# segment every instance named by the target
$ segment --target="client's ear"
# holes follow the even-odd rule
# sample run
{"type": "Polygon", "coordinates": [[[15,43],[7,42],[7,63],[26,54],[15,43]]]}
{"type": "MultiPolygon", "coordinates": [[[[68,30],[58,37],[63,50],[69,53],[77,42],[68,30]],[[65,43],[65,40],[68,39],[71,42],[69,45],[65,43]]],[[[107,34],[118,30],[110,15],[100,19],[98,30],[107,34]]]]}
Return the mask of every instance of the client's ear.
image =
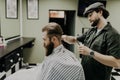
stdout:
{"type": "Polygon", "coordinates": [[[57,39],[56,36],[53,36],[51,40],[52,42],[56,42],[57,39]]]}

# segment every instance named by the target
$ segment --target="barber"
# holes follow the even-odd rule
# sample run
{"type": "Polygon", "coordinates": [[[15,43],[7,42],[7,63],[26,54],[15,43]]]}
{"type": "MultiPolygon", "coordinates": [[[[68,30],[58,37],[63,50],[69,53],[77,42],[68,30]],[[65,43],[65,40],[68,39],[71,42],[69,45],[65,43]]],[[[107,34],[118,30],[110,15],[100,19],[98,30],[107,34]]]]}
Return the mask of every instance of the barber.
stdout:
{"type": "Polygon", "coordinates": [[[79,45],[78,50],[81,55],[82,53],[82,63],[81,61],[85,74],[85,76],[86,80],[110,80],[112,68],[115,67],[120,67],[120,36],[118,32],[114,29],[110,23],[110,22],[107,21],[107,17],[109,16],[109,12],[107,11],[102,3],[98,2],[97,2],[90,5],[85,9],[84,14],[86,16],[87,16],[90,23],[92,27],[92,28],[85,33],[81,36],[77,37],[77,38],[73,36],[63,35],[62,37],[63,41],[64,41],[71,44],[74,43],[80,42],[83,43],[79,45]]]}

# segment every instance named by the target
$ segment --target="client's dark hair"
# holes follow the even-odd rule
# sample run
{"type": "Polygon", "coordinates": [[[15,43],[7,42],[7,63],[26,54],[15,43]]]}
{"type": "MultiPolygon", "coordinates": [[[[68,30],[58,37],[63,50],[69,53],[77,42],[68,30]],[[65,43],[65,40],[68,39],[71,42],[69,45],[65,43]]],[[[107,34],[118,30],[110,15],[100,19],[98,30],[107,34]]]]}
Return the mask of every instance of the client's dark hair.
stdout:
{"type": "Polygon", "coordinates": [[[44,27],[43,26],[42,32],[47,31],[47,34],[50,39],[54,36],[55,36],[59,39],[57,40],[61,40],[61,37],[63,33],[63,31],[60,25],[54,22],[50,22],[49,24],[44,27]]]}

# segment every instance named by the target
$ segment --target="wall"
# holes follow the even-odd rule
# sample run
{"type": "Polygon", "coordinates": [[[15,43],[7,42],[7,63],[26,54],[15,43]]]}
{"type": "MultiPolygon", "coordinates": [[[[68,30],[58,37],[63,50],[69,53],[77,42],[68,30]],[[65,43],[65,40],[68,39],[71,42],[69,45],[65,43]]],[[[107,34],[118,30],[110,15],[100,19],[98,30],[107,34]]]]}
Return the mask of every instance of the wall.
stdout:
{"type": "Polygon", "coordinates": [[[120,0],[109,0],[108,3],[107,8],[110,13],[110,16],[108,17],[108,21],[110,21],[113,27],[117,30],[118,30],[119,34],[120,32],[120,9],[119,11],[120,4],[120,0]]]}
{"type": "MultiPolygon", "coordinates": [[[[5,0],[0,0],[0,12],[1,26],[1,33],[4,38],[12,37],[18,35],[20,35],[20,31],[19,20],[19,5],[18,8],[18,19],[7,19],[5,13],[6,15],[5,6],[5,0]]],[[[18,0],[18,1],[19,1],[20,0],[18,0]]]]}

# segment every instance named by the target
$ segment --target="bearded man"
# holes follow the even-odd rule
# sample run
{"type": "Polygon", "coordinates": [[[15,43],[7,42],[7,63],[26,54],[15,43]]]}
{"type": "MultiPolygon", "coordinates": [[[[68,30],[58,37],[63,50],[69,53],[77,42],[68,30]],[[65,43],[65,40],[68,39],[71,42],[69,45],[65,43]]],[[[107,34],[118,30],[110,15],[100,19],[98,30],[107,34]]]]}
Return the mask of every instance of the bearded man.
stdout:
{"type": "Polygon", "coordinates": [[[72,52],[67,49],[62,45],[61,41],[61,37],[63,33],[62,29],[60,25],[54,22],[52,22],[50,23],[44,27],[43,28],[42,30],[43,34],[42,39],[43,37],[44,46],[46,50],[46,57],[43,62],[42,64],[41,73],[41,74],[37,76],[39,76],[38,80],[85,80],[84,76],[84,72],[82,67],[79,61],[72,52]]]}

